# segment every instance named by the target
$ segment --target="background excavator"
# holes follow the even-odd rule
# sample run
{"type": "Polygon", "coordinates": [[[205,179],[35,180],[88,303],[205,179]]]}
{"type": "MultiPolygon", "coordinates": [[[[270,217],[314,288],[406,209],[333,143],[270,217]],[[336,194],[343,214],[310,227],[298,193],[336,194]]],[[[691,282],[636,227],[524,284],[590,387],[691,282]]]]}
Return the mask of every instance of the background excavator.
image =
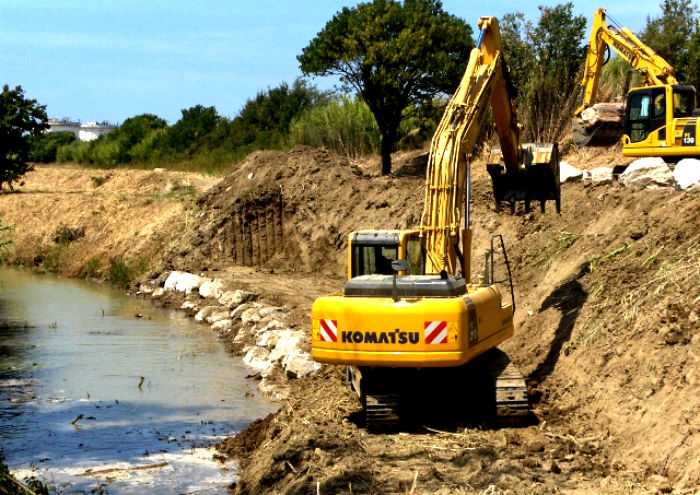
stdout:
{"type": "Polygon", "coordinates": [[[312,308],[312,355],[317,362],[349,366],[349,381],[361,400],[367,428],[393,428],[421,406],[448,412],[466,401],[472,407],[493,407],[492,412],[503,419],[528,415],[528,397],[524,378],[496,346],[513,335],[514,300],[509,267],[501,235],[491,236],[491,248],[486,254],[486,264],[477,284],[469,284],[471,268],[471,232],[469,228],[470,171],[469,162],[487,106],[491,107],[501,148],[492,150],[487,164],[497,204],[538,201],[544,211],[545,201],[554,200],[559,211],[560,199],[558,146],[554,144],[522,144],[512,101],[513,95],[503,57],[498,21],[491,16],[479,20],[480,35],[459,87],[448,104],[432,140],[427,168],[424,209],[419,230],[367,230],[350,233],[348,247],[348,280],[342,292],[317,299],[312,308]]]}
{"type": "Polygon", "coordinates": [[[594,16],[582,83],[584,92],[583,103],[574,113],[573,130],[573,142],[579,146],[606,146],[614,144],[621,139],[623,155],[633,157],[660,156],[672,161],[687,157],[700,156],[700,144],[698,140],[698,117],[696,89],[692,86],[678,84],[673,72],[673,67],[640,40],[633,32],[611,20],[612,26],[607,23],[609,17],[604,8],[596,11],[594,16]],[[610,54],[611,48],[641,74],[641,87],[631,89],[627,96],[626,105],[618,104],[619,114],[613,105],[598,107],[596,100],[603,64],[610,54]]]}

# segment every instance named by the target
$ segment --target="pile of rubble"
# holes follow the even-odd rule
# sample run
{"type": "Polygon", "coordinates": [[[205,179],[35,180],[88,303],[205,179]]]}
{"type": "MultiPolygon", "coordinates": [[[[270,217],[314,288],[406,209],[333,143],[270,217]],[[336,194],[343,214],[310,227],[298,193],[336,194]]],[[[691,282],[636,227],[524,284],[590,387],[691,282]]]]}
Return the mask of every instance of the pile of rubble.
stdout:
{"type": "Polygon", "coordinates": [[[290,312],[289,308],[269,305],[258,300],[258,293],[242,290],[226,290],[223,280],[177,271],[173,271],[140,286],[138,293],[155,299],[177,294],[185,297],[180,307],[196,320],[209,325],[230,347],[233,352],[243,356],[243,362],[253,371],[256,378],[260,378],[259,388],[269,396],[279,399],[286,395],[285,381],[290,378],[296,378],[317,372],[321,366],[313,360],[309,352],[310,346],[310,333],[292,328],[285,321],[285,316],[290,312]]]}

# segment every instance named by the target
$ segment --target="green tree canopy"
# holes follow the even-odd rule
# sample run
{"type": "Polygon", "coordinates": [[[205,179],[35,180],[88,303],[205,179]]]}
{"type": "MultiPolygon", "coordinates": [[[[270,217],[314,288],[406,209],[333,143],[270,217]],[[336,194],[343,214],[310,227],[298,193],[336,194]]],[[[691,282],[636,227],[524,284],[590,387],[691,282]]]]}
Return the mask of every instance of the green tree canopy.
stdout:
{"type": "Polygon", "coordinates": [[[316,106],[322,105],[328,102],[328,95],[323,92],[319,92],[316,87],[307,85],[303,79],[297,79],[291,87],[285,81],[277,87],[269,89],[265,92],[259,91],[255,98],[248,100],[238,114],[231,122],[228,128],[228,141],[232,147],[239,147],[280,148],[289,129],[291,122],[306,110],[316,106]]]}
{"type": "Polygon", "coordinates": [[[0,97],[0,189],[5,182],[12,189],[12,183],[32,168],[28,162],[30,146],[28,140],[29,135],[38,135],[48,127],[46,110],[44,105],[39,105],[36,100],[25,98],[24,93],[20,85],[11,90],[8,85],[4,85],[0,97]]]}
{"type": "Polygon", "coordinates": [[[536,24],[524,20],[523,14],[507,14],[503,19],[501,27],[504,50],[511,77],[518,90],[518,113],[520,122],[524,124],[526,139],[538,141],[555,141],[560,139],[569,123],[580,92],[581,70],[586,54],[584,41],[586,20],[583,16],[574,16],[572,2],[549,7],[539,7],[540,17],[536,24]]]}
{"type": "Polygon", "coordinates": [[[38,135],[29,135],[29,142],[30,147],[29,156],[29,161],[41,163],[50,163],[55,161],[57,156],[57,151],[59,147],[71,144],[77,140],[76,136],[73,132],[65,131],[59,132],[49,132],[38,135]]]}
{"type": "Polygon", "coordinates": [[[457,87],[464,71],[470,52],[474,45],[471,28],[462,20],[444,12],[439,0],[406,0],[402,3],[392,0],[375,0],[371,3],[362,3],[352,8],[345,8],[334,16],[302,52],[298,57],[303,73],[322,76],[338,74],[345,85],[360,94],[374,115],[381,134],[382,174],[391,172],[391,153],[405,109],[410,106],[425,103],[440,93],[451,94],[457,87]]]}
{"type": "Polygon", "coordinates": [[[700,41],[698,31],[697,6],[690,0],[663,0],[660,5],[662,12],[661,16],[655,18],[647,17],[647,23],[641,35],[642,40],[674,67],[675,76],[682,83],[697,85],[700,81],[700,52],[700,41]]]}

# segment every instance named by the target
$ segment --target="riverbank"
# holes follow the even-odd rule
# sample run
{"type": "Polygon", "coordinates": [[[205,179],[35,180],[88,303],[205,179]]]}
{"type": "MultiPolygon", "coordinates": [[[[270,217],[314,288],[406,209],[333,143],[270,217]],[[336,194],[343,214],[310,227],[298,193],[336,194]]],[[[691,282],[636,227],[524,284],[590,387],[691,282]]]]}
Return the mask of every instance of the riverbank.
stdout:
{"type": "MultiPolygon", "coordinates": [[[[291,382],[280,412],[252,426],[222,446],[222,455],[242,459],[239,493],[317,492],[324,493],[392,493],[410,491],[425,493],[508,493],[658,492],[697,493],[700,459],[698,357],[698,260],[700,244],[695,226],[700,205],[697,192],[624,188],[614,182],[572,182],[562,186],[562,213],[497,214],[492,206],[488,176],[478,164],[474,166],[472,221],[475,254],[484,253],[491,232],[504,234],[516,287],[515,335],[502,347],[528,378],[537,423],[524,428],[502,429],[483,424],[461,424],[393,435],[369,435],[357,422],[358,401],[346,389],[342,372],[331,367],[291,382]]],[[[376,177],[346,160],[320,150],[299,149],[288,153],[257,152],[219,181],[163,172],[110,171],[111,177],[98,186],[95,171],[40,169],[28,175],[21,193],[0,195],[0,218],[16,225],[16,241],[6,261],[50,270],[52,249],[58,251],[57,271],[70,275],[90,274],[106,279],[114,260],[121,260],[138,274],[132,292],[162,289],[161,304],[184,308],[194,316],[212,305],[220,321],[231,320],[231,330],[223,337],[233,345],[242,328],[247,337],[239,351],[273,353],[254,337],[275,318],[294,336],[306,333],[313,298],[342,288],[347,232],[362,228],[407,228],[419,223],[424,180],[411,162],[397,163],[395,177],[376,177]],[[204,297],[197,291],[164,290],[173,270],[220,282],[221,293],[244,291],[258,296],[234,307],[221,303],[221,297],[204,297]],[[85,227],[85,233],[63,243],[56,234],[60,226],[85,227]],[[184,197],[169,193],[176,181],[189,192],[184,197]],[[66,182],[52,192],[51,182],[62,177],[66,182]],[[114,180],[112,191],[99,190],[114,180]]],[[[621,159],[615,149],[599,155],[583,150],[566,159],[579,169],[614,165],[621,159]]],[[[278,367],[280,379],[287,376],[286,368],[278,367]]]]}

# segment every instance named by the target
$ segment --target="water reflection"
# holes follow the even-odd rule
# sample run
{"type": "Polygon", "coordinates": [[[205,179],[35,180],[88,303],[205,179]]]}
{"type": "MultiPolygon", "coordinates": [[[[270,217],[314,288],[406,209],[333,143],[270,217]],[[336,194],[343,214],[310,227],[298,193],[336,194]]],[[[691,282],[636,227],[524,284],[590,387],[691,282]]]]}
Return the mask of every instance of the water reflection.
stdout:
{"type": "Polygon", "coordinates": [[[257,394],[255,384],[244,379],[247,372],[240,361],[227,355],[212,333],[176,312],[157,309],[146,301],[88,284],[2,269],[0,293],[0,441],[9,465],[24,472],[33,470],[62,486],[65,493],[92,488],[106,481],[104,476],[81,476],[85,471],[160,464],[160,468],[147,471],[110,473],[108,487],[119,493],[142,493],[146,485],[151,493],[174,493],[225,486],[233,477],[214,464],[204,462],[195,454],[222,435],[231,434],[274,408],[257,394]]]}

